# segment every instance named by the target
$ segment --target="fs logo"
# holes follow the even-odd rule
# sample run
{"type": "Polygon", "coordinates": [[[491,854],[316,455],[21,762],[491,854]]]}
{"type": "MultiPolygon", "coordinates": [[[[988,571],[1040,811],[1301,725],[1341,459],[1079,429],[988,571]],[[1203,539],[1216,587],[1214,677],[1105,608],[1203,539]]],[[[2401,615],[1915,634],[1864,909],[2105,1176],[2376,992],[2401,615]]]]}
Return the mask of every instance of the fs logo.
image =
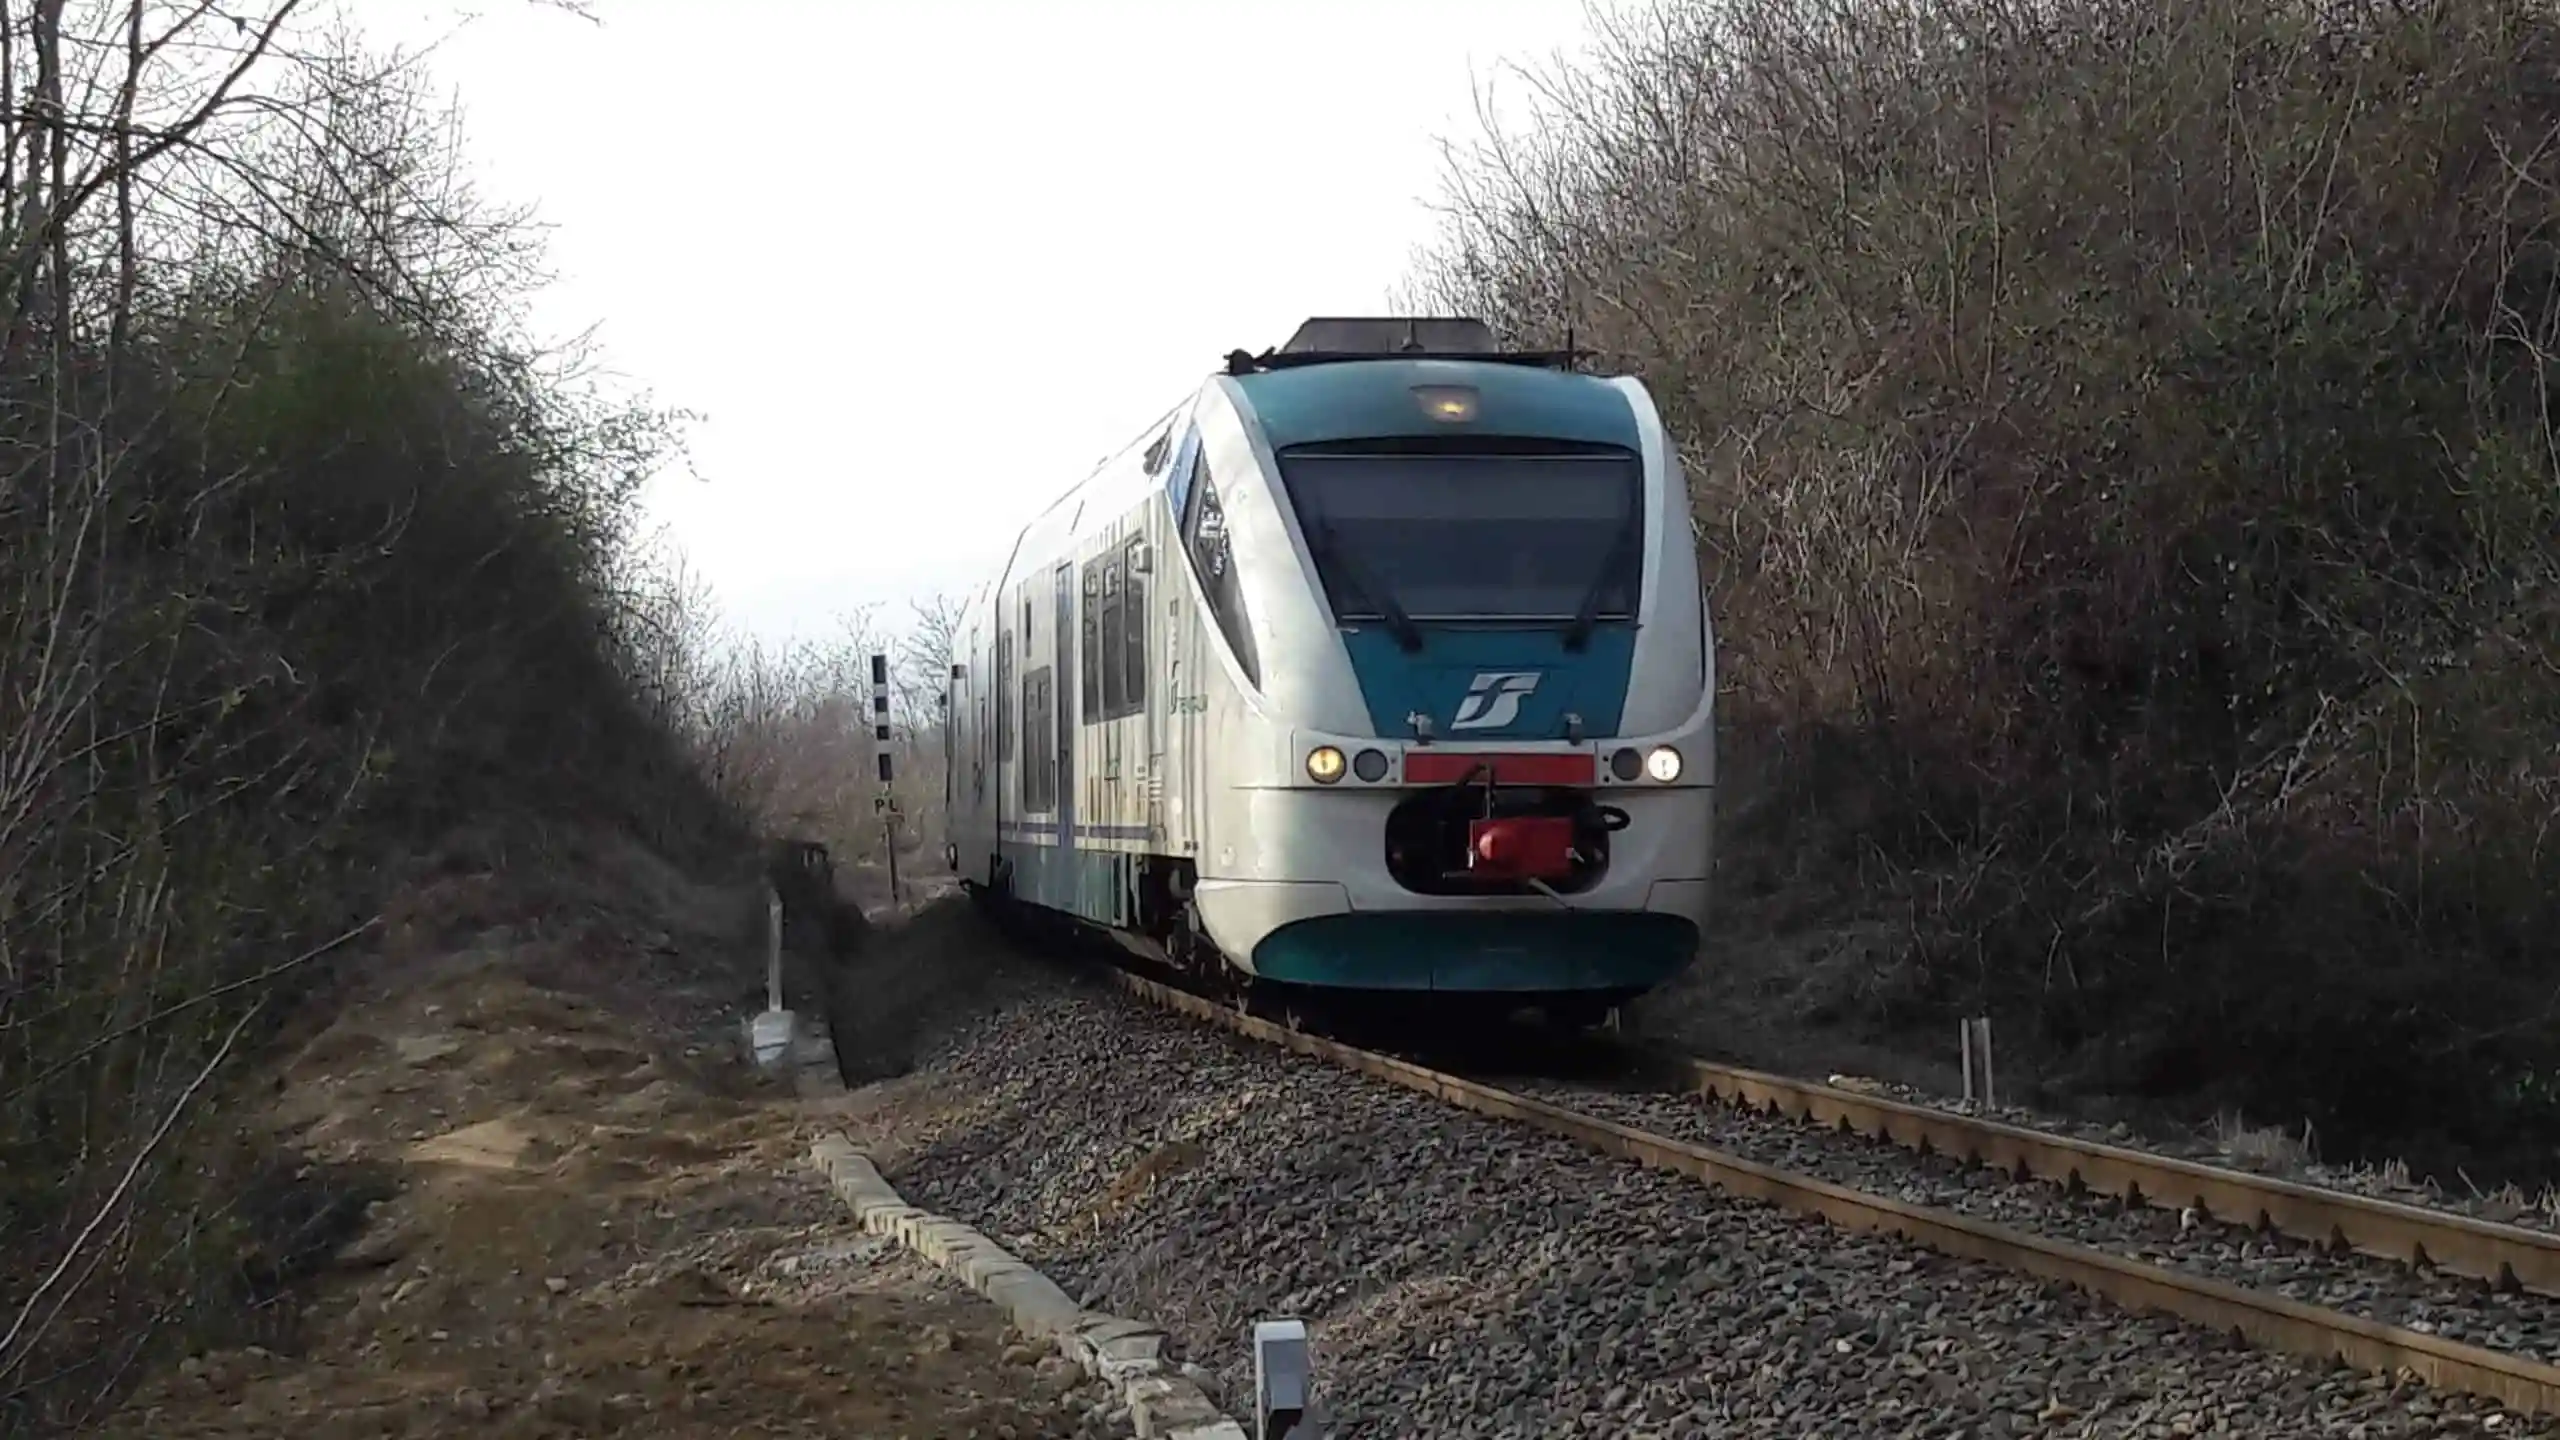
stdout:
{"type": "Polygon", "coordinates": [[[1542,676],[1536,672],[1479,672],[1473,678],[1450,723],[1451,730],[1473,730],[1505,727],[1517,720],[1522,701],[1536,689],[1542,676]]]}

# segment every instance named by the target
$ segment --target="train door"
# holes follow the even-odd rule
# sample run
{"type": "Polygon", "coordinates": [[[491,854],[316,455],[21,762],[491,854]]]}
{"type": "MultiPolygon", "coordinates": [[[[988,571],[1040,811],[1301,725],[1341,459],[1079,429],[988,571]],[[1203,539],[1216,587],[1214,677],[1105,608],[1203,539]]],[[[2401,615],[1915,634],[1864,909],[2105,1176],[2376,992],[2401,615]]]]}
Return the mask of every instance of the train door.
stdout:
{"type": "Polygon", "coordinates": [[[1143,583],[1134,570],[1134,548],[1129,542],[1115,540],[1104,559],[1102,619],[1103,724],[1102,793],[1105,814],[1098,822],[1115,826],[1114,834],[1125,835],[1131,806],[1128,786],[1143,781],[1143,768],[1133,755],[1131,718],[1144,715],[1143,583]]]}
{"type": "Polygon", "coordinates": [[[1168,494],[1174,546],[1156,560],[1157,592],[1168,598],[1162,699],[1154,708],[1163,714],[1162,757],[1156,768],[1172,788],[1162,851],[1176,856],[1197,856],[1205,817],[1203,726],[1206,688],[1202,671],[1202,618],[1189,613],[1191,588],[1181,578],[1189,563],[1180,552],[1196,508],[1196,475],[1201,441],[1196,427],[1187,425],[1172,466],[1168,494]]]}
{"type": "Polygon", "coordinates": [[[1135,534],[1123,546],[1126,574],[1124,603],[1127,619],[1126,688],[1135,713],[1130,739],[1135,752],[1132,783],[1138,791],[1132,798],[1130,823],[1144,825],[1150,851],[1156,848],[1163,833],[1163,732],[1160,719],[1165,699],[1153,683],[1157,671],[1151,658],[1155,637],[1166,627],[1154,621],[1152,612],[1161,589],[1154,579],[1154,554],[1143,512],[1135,534]]]}
{"type": "MultiPolygon", "coordinates": [[[[991,703],[996,751],[990,765],[993,787],[990,843],[999,856],[1004,851],[1005,825],[1003,817],[1010,809],[1019,810],[1019,800],[1009,807],[1007,798],[1014,795],[1014,775],[1020,768],[1017,753],[1017,736],[1020,727],[1016,691],[1016,648],[1029,638],[1011,622],[1008,597],[999,586],[995,599],[997,642],[991,703]]],[[[990,884],[1002,877],[991,873],[990,884]]]]}
{"type": "Polygon", "coordinates": [[[1062,851],[1073,847],[1078,780],[1074,754],[1078,707],[1065,702],[1059,691],[1073,679],[1071,673],[1076,652],[1075,616],[1076,612],[1075,567],[1070,563],[1058,565],[1054,573],[1054,650],[1051,710],[1054,714],[1055,739],[1056,768],[1054,785],[1058,844],[1062,851]]]}

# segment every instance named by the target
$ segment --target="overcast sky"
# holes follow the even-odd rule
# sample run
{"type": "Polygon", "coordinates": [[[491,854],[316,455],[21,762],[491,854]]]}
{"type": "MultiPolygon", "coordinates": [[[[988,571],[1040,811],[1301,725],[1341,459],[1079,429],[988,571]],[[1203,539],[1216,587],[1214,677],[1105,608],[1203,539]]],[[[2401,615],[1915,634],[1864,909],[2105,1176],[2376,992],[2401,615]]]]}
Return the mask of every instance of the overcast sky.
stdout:
{"type": "Polygon", "coordinates": [[[649,500],[734,623],[765,636],[821,632],[850,607],[974,585],[1022,521],[1193,386],[1229,349],[1277,344],[1309,314],[1379,313],[1432,228],[1442,137],[1471,137],[1477,82],[1516,92],[1500,67],[1575,47],[1586,29],[1582,0],[591,0],[597,25],[526,0],[353,0],[348,9],[378,41],[440,44],[426,63],[463,104],[469,149],[492,196],[538,206],[558,280],[537,307],[537,324],[562,336],[596,326],[604,358],[621,377],[705,418],[692,435],[699,480],[661,476],[649,500]]]}

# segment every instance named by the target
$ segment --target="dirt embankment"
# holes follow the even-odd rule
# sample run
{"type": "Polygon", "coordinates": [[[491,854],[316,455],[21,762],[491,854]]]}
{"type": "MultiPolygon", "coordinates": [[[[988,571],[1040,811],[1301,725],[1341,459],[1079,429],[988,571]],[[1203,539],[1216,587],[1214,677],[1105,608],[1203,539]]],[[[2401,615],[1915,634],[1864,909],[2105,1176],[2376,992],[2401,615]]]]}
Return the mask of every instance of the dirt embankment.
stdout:
{"type": "Polygon", "coordinates": [[[365,980],[288,1059],[237,1123],[294,1160],[276,1247],[321,1272],[262,1343],[197,1352],[148,1381],[103,1433],[119,1437],[736,1435],[1022,1437],[1084,1433],[1078,1402],[981,1300],[858,1228],[804,1162],[827,1108],[747,1069],[736,1029],[761,989],[747,932],[754,894],[693,886],[624,847],[605,846],[614,875],[584,915],[561,915],[559,895],[530,906],[491,876],[458,876],[424,898],[365,980]]]}

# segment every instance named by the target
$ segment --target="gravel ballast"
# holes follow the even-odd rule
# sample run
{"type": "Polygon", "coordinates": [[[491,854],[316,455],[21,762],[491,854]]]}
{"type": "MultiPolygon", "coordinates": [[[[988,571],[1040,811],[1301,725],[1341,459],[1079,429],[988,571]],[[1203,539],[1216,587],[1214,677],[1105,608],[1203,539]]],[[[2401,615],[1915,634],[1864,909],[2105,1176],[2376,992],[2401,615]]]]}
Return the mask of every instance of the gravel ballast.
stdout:
{"type": "Polygon", "coordinates": [[[892,1164],[890,1177],[913,1202],[970,1221],[1096,1307],[1155,1319],[1239,1413],[1251,1381],[1245,1338],[1252,1320],[1292,1314],[1309,1320],[1337,1437],[1441,1436],[2560,1435],[2560,1427],[2457,1397],[2252,1351],[2197,1328],[2129,1313],[1995,1268],[1941,1257],[1888,1237],[1857,1236],[1446,1106],[1427,1097],[1165,1015],[1092,980],[1072,985],[1043,975],[918,1057],[920,1082],[956,1097],[892,1164]]]}
{"type": "Polygon", "coordinates": [[[1946,1209],[2005,1226],[2474,1345],[2541,1360],[2560,1360],[2560,1300],[2527,1293],[2501,1294],[2471,1277],[2413,1269],[2364,1254],[2331,1255],[2297,1239],[2091,1194],[2074,1195],[2047,1181],[2020,1182],[1990,1167],[1910,1151],[1885,1141],[1688,1097],[1615,1093],[1555,1083],[1520,1083],[1510,1087],[1563,1107],[1905,1201],[1946,1209]]]}

